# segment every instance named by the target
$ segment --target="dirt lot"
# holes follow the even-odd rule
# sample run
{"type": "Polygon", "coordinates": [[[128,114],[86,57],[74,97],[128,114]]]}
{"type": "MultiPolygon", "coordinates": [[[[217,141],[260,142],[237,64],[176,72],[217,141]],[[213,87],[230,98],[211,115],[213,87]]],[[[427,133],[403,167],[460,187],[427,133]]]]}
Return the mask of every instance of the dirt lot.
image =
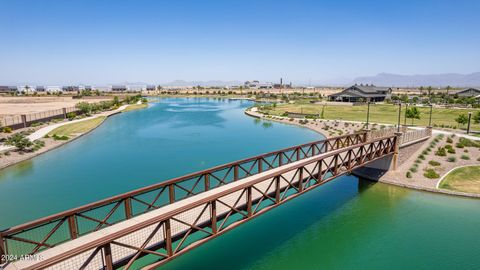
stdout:
{"type": "Polygon", "coordinates": [[[85,101],[92,103],[109,99],[112,97],[95,97],[80,99],[74,99],[71,97],[63,97],[50,96],[46,97],[0,97],[0,115],[12,115],[27,114],[45,111],[52,110],[60,109],[66,107],[73,107],[79,102],[85,101]]]}

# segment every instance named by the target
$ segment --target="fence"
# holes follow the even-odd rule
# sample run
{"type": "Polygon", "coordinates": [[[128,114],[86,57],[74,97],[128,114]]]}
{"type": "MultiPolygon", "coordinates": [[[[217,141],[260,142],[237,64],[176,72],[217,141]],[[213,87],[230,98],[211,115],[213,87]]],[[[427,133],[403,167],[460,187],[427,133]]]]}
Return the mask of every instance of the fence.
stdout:
{"type": "Polygon", "coordinates": [[[5,127],[9,127],[13,129],[18,129],[28,127],[35,123],[51,121],[50,120],[54,119],[65,119],[67,113],[74,112],[79,112],[74,106],[65,108],[40,112],[29,114],[20,115],[6,116],[0,118],[0,126],[5,127]]]}

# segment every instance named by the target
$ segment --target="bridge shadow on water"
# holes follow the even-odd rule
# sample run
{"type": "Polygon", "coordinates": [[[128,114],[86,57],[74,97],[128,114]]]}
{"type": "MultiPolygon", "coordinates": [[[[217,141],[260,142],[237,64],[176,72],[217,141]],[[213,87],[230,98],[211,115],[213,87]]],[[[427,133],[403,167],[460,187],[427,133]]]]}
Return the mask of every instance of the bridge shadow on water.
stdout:
{"type": "Polygon", "coordinates": [[[349,208],[348,204],[377,184],[371,181],[365,180],[352,175],[346,175],[302,195],[226,233],[181,256],[162,266],[161,269],[245,269],[258,268],[259,262],[277,252],[288,253],[290,248],[294,249],[297,244],[297,237],[307,231],[316,231],[320,221],[323,226],[331,224],[337,215],[341,215],[345,207],[349,208]]]}

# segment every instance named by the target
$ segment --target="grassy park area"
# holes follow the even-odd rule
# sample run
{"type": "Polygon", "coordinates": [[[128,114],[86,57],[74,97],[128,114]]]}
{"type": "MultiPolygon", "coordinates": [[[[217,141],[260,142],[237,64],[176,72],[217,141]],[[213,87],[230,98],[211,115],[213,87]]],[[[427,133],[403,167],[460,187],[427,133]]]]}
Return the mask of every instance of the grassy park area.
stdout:
{"type": "Polygon", "coordinates": [[[52,131],[47,135],[52,136],[56,135],[55,134],[59,136],[67,136],[69,137],[76,134],[81,134],[89,131],[95,128],[103,122],[106,118],[105,116],[101,116],[88,120],[82,121],[75,123],[68,124],[57,128],[52,131]]]}
{"type": "MultiPolygon", "coordinates": [[[[367,105],[354,106],[346,105],[332,105],[310,104],[301,104],[296,103],[292,104],[279,104],[274,107],[266,107],[265,111],[271,115],[276,115],[280,116],[286,112],[291,112],[311,114],[319,114],[320,118],[333,120],[366,121],[367,109],[367,105]]],[[[460,125],[454,120],[461,114],[468,114],[469,111],[476,113],[480,109],[459,109],[433,108],[432,119],[432,125],[465,129],[467,125],[460,125]]],[[[396,124],[398,120],[398,106],[390,104],[377,104],[370,106],[370,122],[389,124],[396,124]]],[[[430,107],[417,107],[420,113],[420,119],[413,119],[413,125],[419,125],[424,126],[428,125],[429,121],[430,107]]],[[[404,124],[405,118],[405,106],[402,106],[401,120],[401,124],[404,124]]],[[[471,130],[480,130],[480,125],[472,122],[471,130]]],[[[406,119],[406,125],[412,125],[412,119],[406,119]]]]}
{"type": "Polygon", "coordinates": [[[449,173],[442,181],[439,186],[440,188],[452,190],[456,191],[472,193],[476,193],[480,194],[480,166],[470,166],[458,168],[449,173]]]}
{"type": "Polygon", "coordinates": [[[127,106],[123,111],[124,112],[125,112],[141,109],[149,107],[147,103],[143,103],[141,104],[132,104],[127,106]]]}

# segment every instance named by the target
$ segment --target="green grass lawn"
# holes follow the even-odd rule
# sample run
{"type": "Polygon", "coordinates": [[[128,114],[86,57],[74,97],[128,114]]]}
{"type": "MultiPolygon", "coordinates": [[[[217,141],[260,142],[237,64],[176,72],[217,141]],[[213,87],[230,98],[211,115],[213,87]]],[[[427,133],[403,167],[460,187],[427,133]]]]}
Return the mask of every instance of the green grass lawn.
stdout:
{"type": "MultiPolygon", "coordinates": [[[[366,121],[367,105],[357,106],[326,105],[324,111],[324,119],[332,119],[356,121],[366,121]]],[[[396,124],[398,119],[398,106],[387,104],[370,105],[370,122],[389,124],[396,124]]],[[[463,110],[465,109],[452,109],[434,108],[432,115],[432,124],[454,126],[458,128],[467,128],[455,122],[455,118],[457,118],[459,114],[468,114],[469,111],[475,112],[479,109],[463,110]]],[[[273,115],[282,115],[285,111],[294,112],[299,112],[317,114],[321,115],[322,111],[323,105],[313,104],[280,104],[268,112],[273,115]]],[[[413,123],[415,125],[420,125],[424,126],[428,125],[430,108],[417,107],[420,111],[420,119],[415,119],[413,123]]],[[[405,106],[402,106],[401,120],[401,124],[404,124],[405,106]]],[[[480,124],[472,124],[472,130],[480,130],[480,124]]],[[[407,119],[407,125],[411,125],[413,120],[407,119]]]]}
{"type": "Polygon", "coordinates": [[[464,192],[472,193],[476,193],[480,194],[480,166],[470,166],[466,167],[458,168],[448,174],[442,181],[439,186],[440,188],[445,189],[464,192]]]}
{"type": "Polygon", "coordinates": [[[148,104],[147,103],[143,103],[141,104],[135,104],[129,105],[122,111],[125,112],[146,108],[148,107],[148,104]]]}
{"type": "Polygon", "coordinates": [[[95,118],[75,123],[68,124],[57,128],[52,131],[47,135],[52,136],[55,134],[58,135],[72,136],[70,135],[84,133],[89,131],[101,124],[106,118],[105,116],[100,116],[95,118]]]}

